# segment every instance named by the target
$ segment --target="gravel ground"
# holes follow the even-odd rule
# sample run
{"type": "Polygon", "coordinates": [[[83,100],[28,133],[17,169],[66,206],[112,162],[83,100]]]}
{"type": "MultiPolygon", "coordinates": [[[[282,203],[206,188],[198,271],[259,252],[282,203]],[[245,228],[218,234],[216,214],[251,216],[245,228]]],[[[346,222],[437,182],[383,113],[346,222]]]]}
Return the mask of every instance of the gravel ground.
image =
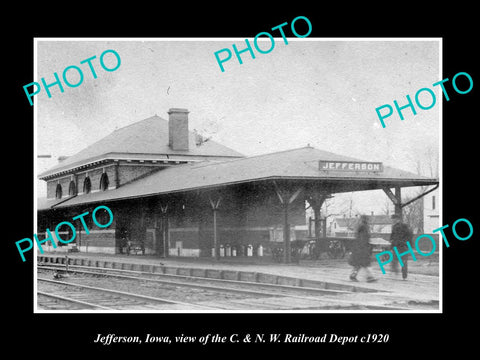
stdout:
{"type": "MultiPolygon", "coordinates": [[[[349,279],[351,268],[347,263],[347,259],[335,260],[330,259],[310,260],[301,260],[300,264],[285,264],[273,263],[270,258],[222,258],[218,261],[210,258],[181,258],[173,257],[165,259],[147,255],[146,256],[138,255],[131,256],[88,253],[70,253],[69,257],[89,258],[97,260],[114,261],[128,263],[159,265],[163,264],[167,266],[179,267],[256,272],[305,279],[330,282],[347,285],[353,285],[349,279]]],[[[364,273],[358,275],[359,282],[352,283],[356,286],[366,287],[380,291],[389,292],[401,298],[407,297],[414,301],[424,302],[433,300],[437,302],[442,295],[440,286],[441,282],[440,269],[438,258],[433,256],[426,258],[420,258],[415,262],[409,260],[409,275],[407,281],[402,281],[401,275],[392,273],[387,265],[387,274],[382,274],[377,263],[372,261],[371,270],[378,281],[374,283],[366,283],[364,273]]],[[[49,253],[54,256],[65,256],[65,253],[49,253]]]]}
{"type": "MultiPolygon", "coordinates": [[[[252,298],[249,295],[215,291],[189,287],[185,287],[151,282],[134,280],[115,278],[104,276],[97,276],[71,273],[67,279],[61,279],[61,281],[70,282],[77,284],[114,290],[162,298],[190,303],[194,303],[218,300],[234,300],[252,298]]],[[[54,271],[46,270],[38,270],[39,277],[53,279],[54,271]]],[[[46,289],[46,286],[51,289],[59,286],[54,284],[40,283],[38,290],[46,289]]],[[[66,289],[70,291],[70,287],[66,286],[66,289]]],[[[261,296],[252,296],[256,298],[261,296]]]]}

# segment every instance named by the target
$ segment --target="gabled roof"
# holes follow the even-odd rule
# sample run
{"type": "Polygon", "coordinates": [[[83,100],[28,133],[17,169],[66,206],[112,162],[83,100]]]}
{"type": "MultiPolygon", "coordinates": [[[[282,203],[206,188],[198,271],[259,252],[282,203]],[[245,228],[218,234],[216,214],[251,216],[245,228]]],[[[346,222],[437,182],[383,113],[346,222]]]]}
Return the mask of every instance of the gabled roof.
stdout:
{"type": "Polygon", "coordinates": [[[243,155],[234,150],[220,144],[212,140],[208,140],[200,145],[196,144],[196,136],[194,132],[189,132],[189,151],[173,150],[168,146],[169,140],[168,121],[156,115],[151,117],[114,131],[109,135],[105,137],[39,175],[40,178],[70,168],[94,161],[101,158],[110,157],[125,158],[140,157],[156,155],[166,158],[173,155],[184,156],[217,157],[243,157],[243,155]]]}
{"type": "Polygon", "coordinates": [[[56,207],[63,207],[80,204],[132,198],[210,188],[257,181],[282,179],[291,180],[306,180],[328,182],[352,187],[350,191],[357,189],[370,189],[397,186],[437,185],[438,180],[425,177],[401,170],[385,166],[382,172],[348,172],[337,170],[323,171],[319,170],[318,160],[335,161],[363,161],[360,160],[316,149],[311,146],[297,149],[250,157],[228,160],[221,162],[212,162],[206,161],[199,163],[180,165],[164,169],[115,189],[78,196],[60,204],[56,207]]]}

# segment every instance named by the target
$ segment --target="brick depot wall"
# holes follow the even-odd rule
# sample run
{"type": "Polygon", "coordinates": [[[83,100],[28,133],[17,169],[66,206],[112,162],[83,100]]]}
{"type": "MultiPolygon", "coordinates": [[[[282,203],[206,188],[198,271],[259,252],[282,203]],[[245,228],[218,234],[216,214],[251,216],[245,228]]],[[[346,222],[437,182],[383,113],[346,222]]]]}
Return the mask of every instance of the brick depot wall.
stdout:
{"type": "MultiPolygon", "coordinates": [[[[52,180],[47,182],[47,198],[55,198],[56,192],[57,181],[56,180],[52,180]]],[[[63,187],[62,190],[63,192],[63,187]]]]}
{"type": "Polygon", "coordinates": [[[184,248],[193,249],[199,249],[199,231],[198,227],[193,227],[191,228],[173,228],[169,229],[170,248],[174,248],[177,247],[177,242],[182,242],[181,246],[184,248]]]}
{"type": "MultiPolygon", "coordinates": [[[[247,256],[247,247],[252,247],[255,254],[259,246],[262,246],[265,254],[271,253],[271,249],[282,244],[272,240],[273,228],[269,227],[239,228],[225,228],[219,227],[217,230],[217,237],[220,248],[227,248],[236,249],[237,256],[247,256]]],[[[170,229],[170,249],[177,247],[177,242],[181,242],[182,249],[198,249],[200,252],[200,256],[211,256],[211,250],[214,246],[213,233],[213,229],[182,228],[170,229]]],[[[295,231],[292,227],[291,232],[291,239],[293,240],[304,235],[304,231],[295,231]]]]}
{"type": "MultiPolygon", "coordinates": [[[[77,194],[84,192],[83,191],[84,183],[87,173],[89,177],[91,182],[91,192],[100,190],[100,180],[103,173],[104,168],[109,180],[109,187],[113,187],[115,184],[115,171],[113,165],[108,165],[95,168],[93,168],[87,172],[75,173],[73,177],[74,183],[76,177],[76,190],[77,194]]],[[[68,195],[69,187],[71,179],[71,174],[66,176],[59,179],[48,180],[47,184],[47,198],[55,198],[56,192],[57,182],[62,186],[62,193],[64,197],[68,195]]]]}
{"type": "Polygon", "coordinates": [[[121,163],[118,168],[119,185],[122,185],[133,180],[137,178],[145,175],[159,170],[158,167],[147,166],[129,165],[121,163]]]}
{"type": "MultiPolygon", "coordinates": [[[[246,227],[271,226],[283,226],[284,218],[283,209],[278,204],[278,199],[273,198],[266,202],[254,203],[246,209],[245,218],[245,223],[246,227]]],[[[303,201],[296,201],[289,206],[289,222],[291,226],[298,225],[306,225],[305,209],[305,205],[303,201]]]]}
{"type": "MultiPolygon", "coordinates": [[[[54,179],[47,181],[47,198],[55,198],[57,183],[59,182],[62,187],[62,192],[63,196],[68,195],[69,186],[72,174],[76,177],[76,181],[77,193],[82,193],[85,179],[88,176],[91,182],[91,190],[96,191],[100,189],[100,180],[104,170],[104,168],[109,180],[109,187],[115,187],[115,165],[111,163],[109,164],[104,164],[97,167],[93,167],[87,171],[83,171],[70,174],[62,177],[58,179],[54,179]]],[[[130,165],[127,163],[120,163],[118,166],[118,177],[119,185],[121,185],[131,181],[137,178],[159,170],[159,167],[136,165],[130,165]]]]}
{"type": "MultiPolygon", "coordinates": [[[[194,228],[178,228],[170,229],[169,234],[170,242],[169,247],[171,256],[178,256],[179,252],[183,256],[203,256],[210,257],[214,246],[213,235],[213,229],[201,229],[193,227],[194,228]]],[[[265,248],[270,248],[269,229],[226,229],[218,228],[217,233],[220,249],[225,248],[236,249],[237,256],[247,256],[247,247],[251,246],[256,250],[260,244],[265,248]]]]}
{"type": "MultiPolygon", "coordinates": [[[[241,248],[245,249],[250,245],[256,249],[261,244],[265,249],[278,244],[271,241],[278,239],[278,232],[283,229],[284,214],[275,193],[270,192],[266,194],[260,191],[254,196],[243,197],[243,194],[223,198],[217,213],[217,233],[219,244],[223,246],[237,247],[238,256],[243,254],[241,248]],[[277,235],[273,236],[276,228],[277,235]]],[[[98,230],[88,235],[80,233],[80,250],[92,252],[100,252],[119,253],[122,246],[122,229],[128,229],[128,238],[136,246],[143,244],[146,254],[151,254],[159,250],[159,241],[163,241],[160,232],[156,231],[161,215],[159,205],[163,200],[159,198],[125,200],[108,205],[114,215],[114,222],[106,231],[96,228],[89,214],[88,229],[98,230]]],[[[169,253],[177,255],[179,248],[184,256],[210,256],[213,245],[213,212],[207,198],[200,193],[169,198],[168,217],[168,243],[169,253]]],[[[300,200],[291,204],[289,220],[292,232],[291,239],[295,239],[298,233],[294,229],[294,225],[305,225],[305,217],[304,202],[300,200]]],[[[98,203],[88,208],[52,211],[48,213],[48,217],[56,216],[54,225],[61,221],[70,221],[72,217],[86,211],[92,212],[98,203]]],[[[127,180],[126,174],[131,170],[130,176],[139,176],[146,170],[136,166],[121,165],[118,173],[124,175],[123,181],[127,180]]],[[[88,172],[92,183],[92,190],[98,189],[102,171],[101,167],[88,172]]],[[[112,187],[114,180],[114,167],[110,166],[105,168],[112,187]]],[[[82,188],[86,173],[78,174],[78,183],[82,188]]]]}
{"type": "Polygon", "coordinates": [[[115,230],[110,228],[103,230],[90,230],[89,236],[82,232],[80,241],[79,242],[80,251],[90,252],[113,253],[118,253],[116,247],[115,230]]]}
{"type": "MultiPolygon", "coordinates": [[[[100,190],[100,180],[103,173],[103,167],[98,167],[100,168],[95,168],[87,172],[79,173],[78,177],[77,190],[79,194],[83,192],[85,177],[86,179],[87,174],[90,179],[91,185],[91,192],[98,191],[100,190]]],[[[113,187],[115,184],[114,176],[115,176],[114,170],[114,166],[105,166],[105,173],[107,174],[109,181],[109,187],[113,187]]]]}
{"type": "MultiPolygon", "coordinates": [[[[76,247],[82,252],[116,253],[115,242],[116,244],[115,235],[115,231],[111,229],[97,230],[89,229],[89,233],[88,236],[84,230],[77,230],[75,240],[68,244],[61,243],[56,236],[54,230],[51,230],[54,241],[56,245],[56,249],[52,244],[51,241],[41,244],[44,251],[57,252],[66,252],[71,250],[76,247]]],[[[59,231],[59,235],[62,239],[67,240],[72,236],[65,231],[59,231]]],[[[47,234],[44,232],[36,234],[40,241],[41,240],[45,239],[47,234]]]]}
{"type": "Polygon", "coordinates": [[[64,197],[68,196],[69,187],[71,179],[71,176],[67,176],[59,179],[51,180],[47,182],[47,198],[55,198],[56,196],[56,192],[57,184],[60,184],[62,188],[62,197],[64,197]]]}
{"type": "MultiPolygon", "coordinates": [[[[284,218],[283,209],[279,205],[275,193],[265,197],[263,193],[262,196],[246,198],[233,198],[222,200],[221,205],[217,213],[217,237],[220,247],[236,248],[238,256],[246,255],[246,250],[249,245],[255,249],[262,245],[266,250],[279,243],[272,243],[273,229],[282,230],[284,218]]],[[[185,208],[169,214],[170,227],[169,240],[170,253],[173,257],[178,254],[178,248],[199,250],[199,256],[211,256],[211,250],[214,246],[213,235],[213,212],[208,205],[194,199],[190,199],[185,202],[185,208]]],[[[305,232],[299,233],[293,229],[295,225],[305,225],[305,213],[303,200],[292,203],[290,210],[291,239],[295,240],[297,233],[300,237],[305,232]]]]}
{"type": "MultiPolygon", "coordinates": [[[[109,206],[113,214],[113,222],[106,228],[99,227],[93,222],[92,215],[93,210],[98,206],[93,205],[88,207],[65,209],[58,209],[46,212],[40,212],[38,217],[36,234],[41,241],[47,237],[46,229],[48,228],[52,234],[58,249],[53,248],[50,241],[42,245],[42,248],[47,251],[67,251],[71,249],[76,248],[82,251],[108,253],[116,253],[116,213],[115,207],[109,206]],[[64,221],[70,222],[74,226],[76,234],[74,240],[68,244],[64,244],[56,239],[55,231],[57,224],[64,221]],[[79,215],[84,212],[90,213],[83,217],[89,233],[87,234],[82,223],[79,219],[73,220],[74,217],[79,215]]],[[[62,239],[67,240],[71,238],[72,234],[68,225],[62,225],[58,230],[59,235],[62,239]]],[[[99,210],[96,214],[97,221],[102,224],[106,224],[109,220],[109,215],[105,212],[105,219],[102,214],[103,210],[99,210]]]]}

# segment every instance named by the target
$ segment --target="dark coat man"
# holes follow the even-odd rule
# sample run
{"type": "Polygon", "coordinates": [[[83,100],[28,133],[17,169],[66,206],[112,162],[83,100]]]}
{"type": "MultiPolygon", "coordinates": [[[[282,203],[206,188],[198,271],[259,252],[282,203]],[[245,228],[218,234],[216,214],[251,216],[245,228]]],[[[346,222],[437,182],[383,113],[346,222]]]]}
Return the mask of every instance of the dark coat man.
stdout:
{"type": "MultiPolygon", "coordinates": [[[[408,250],[407,242],[412,241],[413,233],[409,226],[401,221],[400,216],[395,213],[392,217],[394,224],[392,227],[392,232],[390,240],[392,247],[396,247],[398,252],[402,253],[408,250]]],[[[402,270],[402,277],[405,281],[408,275],[408,254],[401,258],[403,263],[402,270]]],[[[395,255],[392,261],[392,269],[396,274],[398,271],[398,260],[395,255]]]]}
{"type": "Polygon", "coordinates": [[[372,247],[369,242],[370,238],[370,232],[368,223],[361,222],[357,228],[356,237],[355,241],[353,241],[352,252],[349,263],[351,266],[358,267],[366,267],[370,266],[371,261],[372,247]]]}
{"type": "Polygon", "coordinates": [[[406,250],[409,248],[406,244],[407,240],[409,243],[414,235],[408,225],[400,221],[400,219],[392,216],[392,217],[396,223],[392,227],[392,231],[390,240],[393,247],[397,247],[398,250],[406,250]]]}
{"type": "Polygon", "coordinates": [[[370,232],[369,228],[368,219],[366,215],[362,215],[357,229],[355,242],[353,242],[352,251],[351,255],[349,259],[349,263],[353,268],[350,278],[353,281],[357,281],[357,275],[361,268],[365,269],[367,276],[367,282],[377,281],[373,276],[369,268],[371,262],[372,248],[370,241],[370,232]]]}

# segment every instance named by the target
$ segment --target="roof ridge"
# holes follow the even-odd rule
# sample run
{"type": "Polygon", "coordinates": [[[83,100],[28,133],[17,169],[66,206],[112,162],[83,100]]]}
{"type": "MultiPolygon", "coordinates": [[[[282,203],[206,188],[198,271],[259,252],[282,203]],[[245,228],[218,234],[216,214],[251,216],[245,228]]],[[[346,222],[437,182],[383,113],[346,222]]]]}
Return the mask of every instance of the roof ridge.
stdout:
{"type": "Polygon", "coordinates": [[[145,121],[150,120],[155,117],[160,119],[166,122],[168,122],[167,120],[161,117],[156,114],[153,114],[155,115],[149,117],[142,120],[139,120],[127,125],[121,127],[113,130],[110,134],[111,134],[120,130],[122,130],[130,127],[137,124],[145,121]]]}
{"type": "Polygon", "coordinates": [[[216,165],[224,163],[229,163],[235,161],[246,160],[265,156],[269,156],[282,153],[296,151],[308,148],[315,149],[314,147],[307,145],[308,146],[300,147],[301,148],[288,149],[270,153],[259,154],[250,156],[246,156],[232,159],[233,160],[228,160],[216,162],[212,162],[204,165],[203,160],[201,163],[197,163],[195,167],[198,168],[207,166],[212,165],[216,165]]]}
{"type": "Polygon", "coordinates": [[[171,149],[168,145],[168,138],[169,134],[168,125],[168,120],[156,114],[144,119],[136,121],[127,125],[123,126],[117,123],[119,127],[111,131],[99,139],[89,144],[82,149],[68,156],[66,160],[60,163],[54,165],[40,174],[40,176],[52,175],[76,164],[85,163],[94,158],[113,153],[144,154],[167,155],[188,155],[196,158],[211,157],[232,157],[244,156],[243,154],[213,139],[200,146],[192,142],[195,135],[193,129],[188,129],[188,134],[190,146],[188,151],[176,151],[171,149]]]}
{"type": "Polygon", "coordinates": [[[155,114],[155,115],[152,116],[142,120],[139,120],[135,122],[121,127],[117,129],[115,129],[105,136],[95,141],[81,150],[73,154],[68,156],[69,157],[75,156],[76,155],[97,144],[101,142],[105,139],[113,134],[118,131],[123,130],[144,121],[149,120],[155,117],[157,117],[165,121],[168,121],[164,119],[155,114]]]}

